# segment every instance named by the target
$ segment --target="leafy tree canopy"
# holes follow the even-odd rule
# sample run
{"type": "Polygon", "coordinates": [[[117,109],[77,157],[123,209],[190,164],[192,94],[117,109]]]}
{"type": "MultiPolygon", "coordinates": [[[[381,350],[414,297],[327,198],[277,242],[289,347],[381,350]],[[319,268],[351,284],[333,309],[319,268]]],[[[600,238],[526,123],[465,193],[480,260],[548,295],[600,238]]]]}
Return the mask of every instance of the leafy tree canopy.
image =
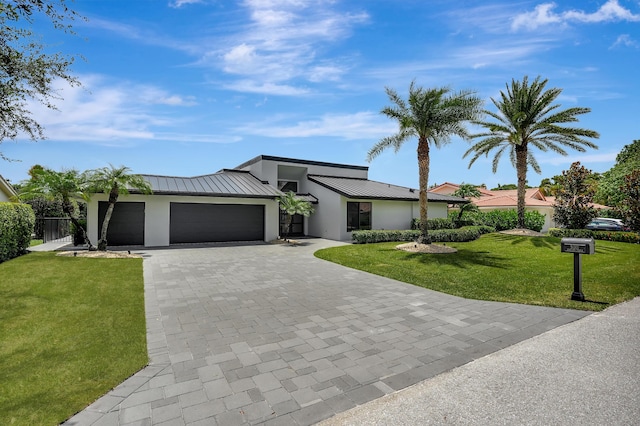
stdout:
{"type": "MultiPolygon", "coordinates": [[[[501,190],[515,190],[518,188],[516,184],[508,184],[502,185],[498,184],[498,186],[494,188],[491,188],[492,191],[501,190]]],[[[528,188],[529,188],[529,186],[525,186],[528,188]]]]}
{"type": "Polygon", "coordinates": [[[619,209],[620,212],[624,218],[626,224],[634,231],[640,233],[640,169],[636,169],[624,178],[624,183],[620,189],[625,196],[619,209]]]}
{"type": "MultiPolygon", "coordinates": [[[[80,85],[79,81],[69,73],[74,60],[73,56],[50,52],[49,46],[43,43],[42,37],[34,33],[33,28],[35,22],[41,19],[46,20],[56,29],[68,34],[73,34],[70,23],[79,16],[67,7],[66,0],[0,0],[0,144],[6,139],[14,139],[23,134],[35,141],[44,139],[44,129],[33,117],[28,108],[28,101],[34,100],[51,109],[55,109],[54,101],[59,100],[61,96],[53,89],[53,83],[58,79],[66,80],[72,86],[80,85]]],[[[0,158],[7,159],[0,152],[0,158]]]]}
{"type": "Polygon", "coordinates": [[[593,197],[595,193],[595,187],[593,183],[592,172],[584,167],[579,162],[575,162],[571,166],[569,170],[563,171],[560,188],[558,189],[554,206],[554,219],[558,225],[568,228],[575,229],[582,229],[595,217],[597,213],[592,204],[593,197]]]}
{"type": "Polygon", "coordinates": [[[632,141],[632,143],[623,147],[621,151],[617,156],[615,165],[609,170],[602,174],[599,180],[597,192],[594,198],[595,202],[612,207],[620,207],[626,195],[619,189],[624,185],[626,176],[636,170],[640,170],[640,139],[632,141]]]}

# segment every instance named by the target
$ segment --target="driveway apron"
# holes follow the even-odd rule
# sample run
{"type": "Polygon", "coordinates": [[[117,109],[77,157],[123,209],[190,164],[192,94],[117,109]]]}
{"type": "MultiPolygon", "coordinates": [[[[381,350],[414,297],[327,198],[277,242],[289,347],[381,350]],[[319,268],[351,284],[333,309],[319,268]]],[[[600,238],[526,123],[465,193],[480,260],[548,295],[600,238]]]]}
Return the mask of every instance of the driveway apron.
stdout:
{"type": "Polygon", "coordinates": [[[309,425],[424,380],[589,314],[581,311],[462,299],[315,259],[313,251],[342,243],[313,238],[295,246],[280,244],[232,245],[143,251],[149,366],[67,421],[67,425],[229,425],[254,424],[309,425]]]}

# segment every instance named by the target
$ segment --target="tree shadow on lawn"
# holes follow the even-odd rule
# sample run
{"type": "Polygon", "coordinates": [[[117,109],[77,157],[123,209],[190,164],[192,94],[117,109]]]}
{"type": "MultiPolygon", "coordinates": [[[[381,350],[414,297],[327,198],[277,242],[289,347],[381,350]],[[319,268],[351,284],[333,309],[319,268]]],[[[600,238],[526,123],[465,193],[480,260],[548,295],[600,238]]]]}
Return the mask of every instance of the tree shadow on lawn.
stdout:
{"type": "Polygon", "coordinates": [[[497,241],[498,240],[505,242],[509,242],[513,245],[525,243],[530,243],[534,246],[540,248],[551,248],[555,246],[559,249],[560,245],[559,240],[557,244],[551,242],[548,237],[536,237],[520,236],[516,236],[505,234],[495,234],[494,237],[497,241]]]}
{"type": "Polygon", "coordinates": [[[511,269],[513,266],[508,258],[486,251],[479,251],[463,249],[458,249],[457,253],[445,254],[410,253],[403,259],[413,261],[417,260],[421,263],[436,266],[442,266],[446,265],[456,267],[462,269],[468,269],[479,266],[501,269],[511,269]]]}

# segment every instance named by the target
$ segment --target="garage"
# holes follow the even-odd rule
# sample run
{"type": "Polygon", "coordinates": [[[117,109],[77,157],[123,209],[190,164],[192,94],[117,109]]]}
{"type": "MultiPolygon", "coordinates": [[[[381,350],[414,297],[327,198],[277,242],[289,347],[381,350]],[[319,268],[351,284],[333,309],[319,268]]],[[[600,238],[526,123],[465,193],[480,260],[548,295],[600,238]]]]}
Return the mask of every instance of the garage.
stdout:
{"type": "Polygon", "coordinates": [[[265,216],[264,205],[227,204],[179,203],[170,203],[170,244],[237,241],[248,241],[265,240],[265,216]]]}
{"type": "MultiPolygon", "coordinates": [[[[107,236],[107,241],[109,246],[135,245],[144,245],[145,207],[145,202],[116,202],[108,227],[107,236]]],[[[98,225],[99,223],[98,235],[102,234],[102,226],[108,207],[108,202],[100,201],[98,207],[98,225]]]]}

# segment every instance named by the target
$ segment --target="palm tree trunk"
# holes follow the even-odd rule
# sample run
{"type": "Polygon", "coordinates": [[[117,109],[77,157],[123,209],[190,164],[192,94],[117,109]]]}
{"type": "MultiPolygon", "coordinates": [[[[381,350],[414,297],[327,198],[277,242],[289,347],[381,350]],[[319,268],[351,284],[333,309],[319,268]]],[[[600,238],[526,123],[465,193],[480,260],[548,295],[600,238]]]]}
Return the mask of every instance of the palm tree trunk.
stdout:
{"type": "Polygon", "coordinates": [[[292,223],[293,215],[289,214],[287,216],[287,223],[286,227],[287,231],[286,233],[287,239],[291,239],[290,238],[292,223]]]}
{"type": "Polygon", "coordinates": [[[111,190],[109,194],[109,205],[106,212],[102,227],[101,234],[100,238],[98,242],[98,250],[103,251],[107,251],[107,238],[108,226],[119,195],[119,191],[118,184],[114,183],[111,190]]]}
{"type": "Polygon", "coordinates": [[[527,148],[526,144],[518,144],[516,147],[516,159],[517,181],[517,228],[525,228],[525,205],[526,185],[527,163],[527,148]]]}
{"type": "Polygon", "coordinates": [[[421,234],[418,239],[418,243],[425,244],[431,244],[431,239],[428,233],[428,203],[427,196],[429,167],[429,145],[427,137],[421,137],[418,142],[418,155],[419,177],[419,194],[420,216],[420,228],[421,234]]]}
{"type": "Polygon", "coordinates": [[[75,216],[75,208],[72,202],[67,199],[63,199],[62,206],[63,212],[67,214],[74,225],[76,229],[80,230],[82,236],[85,243],[90,250],[94,249],[87,235],[84,227],[83,227],[75,216]]]}
{"type": "Polygon", "coordinates": [[[116,204],[110,202],[105,215],[102,226],[100,238],[98,242],[98,250],[103,251],[107,251],[107,235],[108,227],[115,205],[116,204]]]}

